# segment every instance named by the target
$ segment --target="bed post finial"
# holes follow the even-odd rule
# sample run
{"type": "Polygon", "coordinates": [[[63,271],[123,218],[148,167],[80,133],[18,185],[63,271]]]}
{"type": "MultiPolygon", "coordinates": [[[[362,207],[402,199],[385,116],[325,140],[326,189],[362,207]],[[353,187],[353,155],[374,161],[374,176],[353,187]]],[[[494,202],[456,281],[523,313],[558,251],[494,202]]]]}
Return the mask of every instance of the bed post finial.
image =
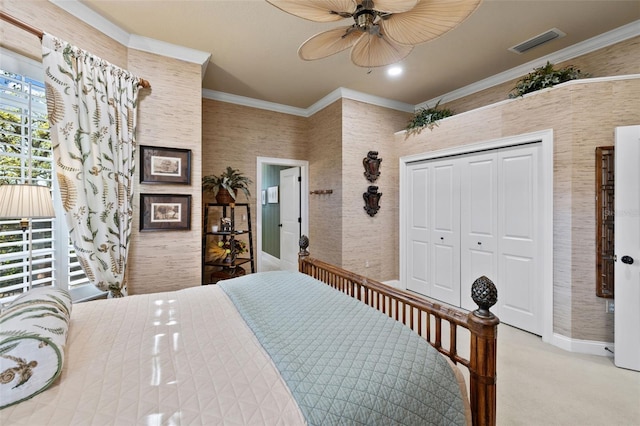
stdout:
{"type": "Polygon", "coordinates": [[[307,249],[309,245],[309,239],[306,235],[302,235],[299,240],[299,245],[300,249],[299,254],[301,256],[308,256],[309,254],[308,250],[307,249]]]}
{"type": "Polygon", "coordinates": [[[497,289],[494,283],[486,276],[482,276],[473,283],[471,291],[471,297],[478,306],[478,310],[468,313],[469,327],[474,333],[475,341],[470,354],[470,382],[471,396],[470,400],[472,412],[475,413],[473,419],[473,425],[496,425],[496,389],[497,373],[496,369],[497,349],[497,333],[499,320],[489,309],[498,301],[497,289]]]}
{"type": "Polygon", "coordinates": [[[302,262],[304,258],[309,256],[309,253],[307,249],[309,245],[309,239],[306,235],[302,235],[299,240],[299,244],[300,250],[298,254],[298,264],[299,268],[298,268],[300,272],[303,272],[303,262],[302,262]]]}
{"type": "Polygon", "coordinates": [[[479,309],[474,311],[475,315],[485,318],[491,318],[495,315],[488,310],[497,303],[497,289],[494,283],[490,279],[485,276],[481,276],[473,282],[471,289],[471,296],[474,302],[478,305],[479,309]]]}

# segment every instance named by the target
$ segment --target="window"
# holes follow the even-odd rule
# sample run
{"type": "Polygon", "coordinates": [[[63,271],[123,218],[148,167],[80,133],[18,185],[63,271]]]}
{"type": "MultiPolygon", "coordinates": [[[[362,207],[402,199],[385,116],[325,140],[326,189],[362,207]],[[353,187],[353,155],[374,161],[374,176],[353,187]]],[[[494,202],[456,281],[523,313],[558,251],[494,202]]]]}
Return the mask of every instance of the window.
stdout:
{"type": "MultiPolygon", "coordinates": [[[[0,183],[22,183],[30,181],[50,187],[54,186],[52,149],[47,115],[44,83],[13,70],[28,62],[13,55],[0,70],[0,183]]],[[[26,290],[31,279],[31,286],[56,285],[65,288],[87,283],[87,279],[81,269],[69,240],[65,221],[59,201],[54,200],[58,219],[32,219],[32,243],[30,248],[28,242],[28,233],[21,230],[18,219],[0,221],[0,302],[10,300],[26,290]]]]}

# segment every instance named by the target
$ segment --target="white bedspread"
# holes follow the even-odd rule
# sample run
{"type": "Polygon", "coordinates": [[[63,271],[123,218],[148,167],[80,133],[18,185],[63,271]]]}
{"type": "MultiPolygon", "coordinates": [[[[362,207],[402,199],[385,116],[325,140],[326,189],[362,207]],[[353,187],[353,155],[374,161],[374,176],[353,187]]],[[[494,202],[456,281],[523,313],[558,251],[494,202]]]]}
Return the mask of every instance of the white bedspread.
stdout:
{"type": "Polygon", "coordinates": [[[87,425],[91,424],[134,425],[178,424],[201,425],[297,425],[305,423],[296,403],[271,361],[223,291],[218,286],[202,286],[175,292],[141,295],[74,305],[67,347],[66,363],[59,381],[46,391],[27,401],[0,411],[0,425],[87,425]],[[192,347],[199,350],[185,350],[192,347]]]}

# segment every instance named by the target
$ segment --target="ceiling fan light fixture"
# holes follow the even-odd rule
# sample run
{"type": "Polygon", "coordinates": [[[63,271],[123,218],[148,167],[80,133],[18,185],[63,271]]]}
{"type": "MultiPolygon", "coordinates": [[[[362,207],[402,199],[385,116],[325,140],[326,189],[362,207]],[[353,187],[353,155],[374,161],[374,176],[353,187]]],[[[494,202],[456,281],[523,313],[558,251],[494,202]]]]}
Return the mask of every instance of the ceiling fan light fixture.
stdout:
{"type": "Polygon", "coordinates": [[[359,9],[354,15],[355,25],[356,23],[357,27],[364,31],[369,31],[372,26],[376,16],[375,12],[371,10],[367,9],[359,9]]]}
{"type": "Polygon", "coordinates": [[[323,58],[351,47],[351,60],[357,66],[370,68],[384,66],[396,63],[405,58],[413,49],[415,45],[434,39],[456,27],[477,9],[482,0],[362,0],[358,2],[352,0],[266,0],[271,4],[290,14],[317,22],[335,21],[344,18],[353,18],[353,25],[322,32],[313,36],[303,43],[298,50],[299,57],[304,60],[313,60],[323,58]]]}

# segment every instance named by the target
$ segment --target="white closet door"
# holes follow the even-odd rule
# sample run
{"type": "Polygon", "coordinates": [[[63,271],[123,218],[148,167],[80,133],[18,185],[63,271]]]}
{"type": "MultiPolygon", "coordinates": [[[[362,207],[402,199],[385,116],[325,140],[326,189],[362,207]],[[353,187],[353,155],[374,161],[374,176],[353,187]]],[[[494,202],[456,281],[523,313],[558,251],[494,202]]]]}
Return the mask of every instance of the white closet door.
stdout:
{"type": "Polygon", "coordinates": [[[430,216],[428,207],[429,203],[429,180],[430,166],[428,162],[419,164],[413,164],[407,167],[407,185],[408,201],[406,223],[406,279],[407,289],[426,295],[430,295],[430,287],[431,281],[428,273],[429,269],[427,260],[430,255],[430,216]]]}
{"type": "Polygon", "coordinates": [[[540,263],[539,219],[541,212],[538,165],[539,145],[531,145],[498,152],[498,232],[499,236],[498,247],[498,279],[496,283],[498,290],[499,315],[503,322],[536,334],[542,334],[541,309],[542,305],[541,294],[540,263]]]}
{"type": "Polygon", "coordinates": [[[442,301],[460,307],[460,181],[459,164],[456,160],[447,159],[434,162],[432,166],[432,172],[431,187],[428,207],[431,212],[433,220],[431,236],[432,244],[431,256],[428,262],[432,270],[432,283],[430,296],[442,301]]]}
{"type": "MultiPolygon", "coordinates": [[[[495,152],[486,154],[478,154],[461,158],[461,307],[471,310],[478,308],[471,298],[471,286],[476,279],[484,275],[497,284],[497,229],[497,156],[495,152]]],[[[498,310],[494,308],[494,313],[499,314],[498,310]]]]}

